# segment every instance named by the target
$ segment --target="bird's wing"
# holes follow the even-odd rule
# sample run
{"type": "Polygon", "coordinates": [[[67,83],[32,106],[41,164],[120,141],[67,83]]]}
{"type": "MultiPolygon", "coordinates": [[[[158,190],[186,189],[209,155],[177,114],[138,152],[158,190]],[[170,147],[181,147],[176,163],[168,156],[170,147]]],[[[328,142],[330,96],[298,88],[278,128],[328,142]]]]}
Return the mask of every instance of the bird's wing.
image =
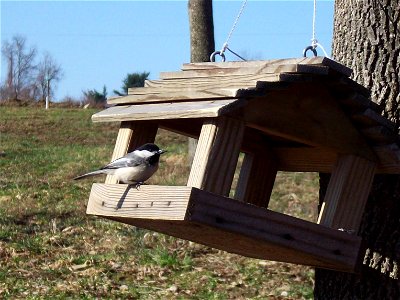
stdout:
{"type": "Polygon", "coordinates": [[[116,169],[126,167],[134,167],[139,165],[145,163],[145,160],[143,158],[137,157],[134,158],[125,156],[123,157],[122,157],[101,168],[102,170],[107,169],[116,169]]]}

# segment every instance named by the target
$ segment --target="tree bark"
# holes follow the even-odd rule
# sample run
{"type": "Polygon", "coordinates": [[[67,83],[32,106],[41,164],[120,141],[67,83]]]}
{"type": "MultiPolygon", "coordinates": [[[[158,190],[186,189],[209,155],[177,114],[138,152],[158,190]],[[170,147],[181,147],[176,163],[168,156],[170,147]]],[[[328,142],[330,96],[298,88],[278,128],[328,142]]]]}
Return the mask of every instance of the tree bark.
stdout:
{"type": "Polygon", "coordinates": [[[191,62],[205,62],[209,61],[210,56],[215,49],[214,36],[213,13],[212,0],[189,0],[188,4],[189,20],[190,28],[191,62]]]}
{"type": "MultiPolygon", "coordinates": [[[[199,62],[206,62],[210,60],[210,56],[214,51],[215,47],[214,36],[213,13],[212,0],[189,0],[188,5],[190,32],[190,41],[191,61],[192,63],[199,62]]],[[[189,137],[188,142],[188,165],[192,163],[197,145],[197,140],[189,137]]]]}
{"type": "MultiPolygon", "coordinates": [[[[335,8],[333,48],[333,55],[336,60],[353,69],[353,79],[371,90],[371,99],[382,107],[384,115],[400,126],[400,13],[399,0],[336,0],[335,8]]],[[[365,254],[363,267],[360,274],[349,274],[316,269],[314,295],[316,299],[400,299],[400,290],[399,269],[400,263],[400,175],[376,175],[374,181],[371,192],[367,203],[359,233],[364,240],[368,249],[365,254]]],[[[329,175],[320,173],[320,202],[326,191],[329,175]]]]}

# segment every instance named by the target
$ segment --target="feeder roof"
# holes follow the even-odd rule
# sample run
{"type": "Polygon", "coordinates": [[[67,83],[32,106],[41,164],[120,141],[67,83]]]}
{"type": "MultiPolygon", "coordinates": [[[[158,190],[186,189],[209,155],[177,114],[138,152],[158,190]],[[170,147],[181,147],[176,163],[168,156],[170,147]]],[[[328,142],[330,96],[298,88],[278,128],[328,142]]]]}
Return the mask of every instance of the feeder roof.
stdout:
{"type": "Polygon", "coordinates": [[[144,87],[129,89],[128,95],[109,99],[108,103],[113,106],[92,116],[94,122],[112,121],[157,120],[161,122],[179,121],[178,131],[190,134],[195,125],[189,126],[186,120],[191,119],[193,124],[195,119],[213,118],[227,116],[244,120],[247,127],[258,130],[269,137],[277,137],[314,147],[333,149],[334,153],[353,154],[372,160],[386,161],[385,172],[400,172],[400,150],[398,144],[399,140],[395,124],[381,116],[381,108],[370,100],[370,91],[349,78],[352,70],[330,59],[321,57],[257,61],[213,63],[198,63],[184,64],[179,72],[164,72],[160,74],[160,80],[147,80],[144,87]]]}

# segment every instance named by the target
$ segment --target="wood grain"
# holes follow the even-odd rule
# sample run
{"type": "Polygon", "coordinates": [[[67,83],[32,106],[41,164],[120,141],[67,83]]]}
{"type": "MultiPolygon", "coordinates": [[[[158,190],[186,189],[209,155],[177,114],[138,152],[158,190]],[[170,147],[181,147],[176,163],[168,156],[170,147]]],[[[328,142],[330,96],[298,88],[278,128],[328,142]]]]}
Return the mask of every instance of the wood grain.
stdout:
{"type": "Polygon", "coordinates": [[[331,176],[321,211],[317,223],[336,229],[342,228],[357,233],[359,228],[364,209],[370,190],[375,172],[376,165],[375,163],[353,155],[340,155],[331,176]]]}
{"type": "Polygon", "coordinates": [[[233,99],[228,99],[230,100],[191,102],[157,103],[150,104],[134,105],[114,106],[93,115],[92,118],[93,122],[127,121],[175,119],[202,118],[216,117],[237,110],[245,104],[245,100],[233,99]]]}
{"type": "Polygon", "coordinates": [[[161,232],[231,252],[251,257],[308,265],[348,272],[355,272],[360,263],[361,241],[359,237],[308,222],[241,202],[190,187],[154,186],[143,186],[138,190],[122,184],[114,185],[94,184],[92,190],[88,205],[87,213],[101,216],[129,224],[161,232]]]}
{"type": "Polygon", "coordinates": [[[187,185],[195,187],[218,194],[225,196],[229,194],[236,166],[238,159],[244,131],[244,123],[234,119],[221,117],[216,119],[207,119],[204,123],[200,135],[187,185]]]}
{"type": "MultiPolygon", "coordinates": [[[[281,149],[276,154],[279,161],[277,168],[281,170],[294,171],[311,171],[330,172],[338,154],[352,154],[377,162],[377,173],[400,173],[400,165],[397,157],[399,152],[390,146],[399,143],[397,126],[380,115],[382,107],[369,100],[369,91],[347,77],[351,70],[331,60],[318,57],[264,61],[188,64],[183,66],[183,71],[164,74],[167,79],[146,81],[146,88],[136,88],[131,90],[132,95],[109,100],[117,105],[132,101],[135,105],[114,106],[93,116],[94,122],[111,121],[126,121],[157,120],[171,126],[174,131],[197,137],[201,125],[192,119],[216,118],[223,116],[244,120],[247,128],[261,131],[266,140],[274,143],[274,149],[287,145],[291,147],[298,145],[299,149],[291,148],[281,149]],[[177,121],[191,119],[186,124],[177,121]]],[[[246,152],[245,145],[256,143],[246,138],[246,143],[240,147],[246,152]]]]}
{"type": "Polygon", "coordinates": [[[95,183],[92,187],[87,208],[87,214],[92,214],[102,216],[112,216],[172,220],[184,220],[191,191],[186,187],[164,186],[152,186],[142,185],[138,190],[133,186],[125,184],[99,184],[95,183]]]}
{"type": "Polygon", "coordinates": [[[246,190],[247,185],[250,180],[251,171],[253,163],[254,155],[251,153],[245,153],[244,156],[243,161],[241,166],[238,180],[237,185],[235,190],[234,199],[240,201],[245,202],[246,190]]]}
{"type": "MultiPolygon", "coordinates": [[[[213,100],[229,98],[235,98],[239,90],[245,87],[241,86],[232,86],[230,87],[209,88],[197,89],[185,87],[168,89],[152,88],[143,88],[148,90],[142,92],[144,94],[132,94],[108,100],[107,103],[112,105],[117,104],[131,104],[150,103],[165,102],[178,101],[203,100],[208,100],[213,99],[213,100]]],[[[253,88],[253,85],[249,85],[248,88],[253,88]]]]}
{"type": "MultiPolygon", "coordinates": [[[[241,236],[252,237],[256,241],[246,245],[240,237],[224,248],[231,249],[242,249],[256,248],[266,242],[270,246],[265,248],[265,256],[275,256],[274,260],[300,263],[313,265],[308,259],[329,264],[337,268],[341,265],[347,264],[347,271],[354,271],[359,262],[360,238],[351,236],[340,232],[319,226],[315,224],[238,201],[233,201],[228,198],[222,198],[214,194],[206,194],[202,191],[194,190],[188,216],[190,221],[210,226],[214,228],[237,233],[241,236]]],[[[214,235],[214,240],[220,239],[227,240],[223,237],[214,235]]]]}
{"type": "MultiPolygon", "coordinates": [[[[331,173],[338,157],[338,153],[331,149],[318,147],[282,146],[278,142],[274,142],[272,150],[277,158],[278,168],[279,171],[299,172],[314,172],[331,173]]],[[[400,174],[400,149],[398,145],[394,143],[393,144],[377,146],[372,147],[373,152],[378,156],[378,163],[376,172],[380,174],[400,174]]],[[[184,119],[180,120],[166,120],[161,122],[160,126],[164,127],[169,130],[195,138],[199,137],[201,129],[201,119],[192,119],[189,124],[184,119]]],[[[258,133],[254,135],[254,129],[246,127],[245,131],[246,133],[243,140],[241,151],[247,153],[252,153],[259,150],[271,147],[271,142],[268,142],[268,136],[258,133]]]]}
{"type": "Polygon", "coordinates": [[[269,203],[277,172],[278,162],[272,150],[267,148],[262,151],[258,151],[252,154],[246,153],[239,177],[237,193],[236,193],[234,198],[260,207],[267,208],[269,203]]]}
{"type": "MultiPolygon", "coordinates": [[[[276,155],[279,171],[298,172],[314,172],[331,173],[339,155],[330,149],[307,147],[274,147],[273,151],[276,155]]],[[[400,174],[400,147],[396,144],[389,144],[391,145],[377,146],[373,147],[373,150],[378,158],[376,173],[381,174],[400,174]]]]}
{"type": "MultiPolygon", "coordinates": [[[[239,75],[234,74],[227,76],[210,76],[186,78],[176,79],[172,81],[164,80],[147,80],[147,86],[151,88],[155,88],[164,89],[168,92],[168,89],[174,90],[176,88],[188,88],[200,90],[203,89],[213,89],[235,87],[240,86],[247,87],[245,86],[254,87],[258,81],[279,81],[280,77],[280,73],[260,74],[252,74],[237,74],[239,75]]],[[[148,88],[132,88],[128,90],[128,94],[140,94],[148,88]]]]}
{"type": "Polygon", "coordinates": [[[278,65],[271,64],[273,65],[265,65],[257,67],[226,68],[214,69],[204,69],[190,70],[174,72],[160,72],[160,78],[164,80],[178,79],[191,78],[201,78],[213,76],[214,77],[220,77],[236,75],[275,74],[284,72],[288,73],[290,72],[311,74],[328,75],[329,73],[329,68],[324,66],[315,65],[293,64],[286,64],[278,65]]]}
{"type": "Polygon", "coordinates": [[[267,134],[275,135],[311,146],[331,149],[338,153],[353,153],[371,160],[375,160],[376,156],[366,142],[364,138],[357,130],[335,100],[328,91],[320,87],[311,84],[298,86],[282,91],[270,92],[266,97],[258,97],[250,100],[243,111],[244,119],[247,126],[255,128],[267,134]],[[313,89],[313,93],[309,93],[310,89],[313,89]]]}
{"type": "Polygon", "coordinates": [[[327,66],[333,70],[346,76],[350,76],[352,72],[351,69],[332,60],[325,57],[316,57],[308,58],[300,57],[302,58],[278,59],[258,61],[250,61],[242,62],[238,61],[234,62],[208,63],[199,63],[183,64],[182,70],[216,69],[233,68],[251,67],[252,68],[261,68],[270,66],[275,65],[307,65],[318,65],[327,66]]]}
{"type": "Polygon", "coordinates": [[[337,159],[337,153],[329,149],[324,148],[310,147],[274,147],[273,150],[276,156],[278,163],[278,171],[301,172],[314,172],[331,173],[334,165],[337,159]]]}

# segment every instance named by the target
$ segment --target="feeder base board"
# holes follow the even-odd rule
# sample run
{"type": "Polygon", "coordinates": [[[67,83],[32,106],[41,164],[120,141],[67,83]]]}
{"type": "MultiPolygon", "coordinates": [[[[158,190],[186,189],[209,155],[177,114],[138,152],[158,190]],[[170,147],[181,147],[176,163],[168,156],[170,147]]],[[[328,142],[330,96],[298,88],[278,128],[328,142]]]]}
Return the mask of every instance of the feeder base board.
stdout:
{"type": "Polygon", "coordinates": [[[210,193],[196,188],[184,186],[163,186],[143,185],[138,190],[128,185],[122,184],[93,184],[86,213],[100,216],[120,222],[163,233],[234,253],[249,257],[306,265],[346,272],[356,272],[362,261],[362,253],[361,238],[350,234],[242,202],[210,193]]]}

